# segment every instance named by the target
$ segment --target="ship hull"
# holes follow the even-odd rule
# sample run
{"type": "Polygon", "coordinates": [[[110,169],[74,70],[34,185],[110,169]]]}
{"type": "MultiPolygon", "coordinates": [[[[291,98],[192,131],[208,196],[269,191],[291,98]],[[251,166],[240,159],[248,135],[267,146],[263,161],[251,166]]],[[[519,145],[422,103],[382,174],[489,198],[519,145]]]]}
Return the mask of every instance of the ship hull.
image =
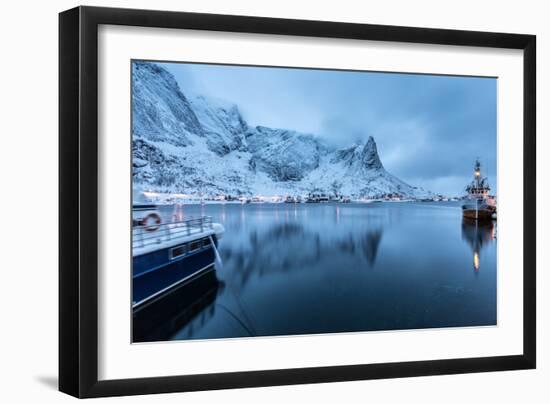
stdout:
{"type": "Polygon", "coordinates": [[[211,241],[217,244],[216,234],[210,237],[206,237],[179,245],[159,249],[133,258],[133,280],[132,297],[134,310],[155,300],[163,298],[183,282],[196,276],[201,273],[213,268],[216,260],[216,255],[211,241]],[[186,253],[174,259],[173,254],[181,247],[185,248],[186,253]],[[198,242],[200,246],[193,250],[198,242]]]}
{"type": "Polygon", "coordinates": [[[491,220],[494,212],[493,210],[485,209],[464,209],[463,212],[463,217],[468,219],[477,220],[491,220]]]}
{"type": "Polygon", "coordinates": [[[169,293],[162,298],[154,299],[141,307],[133,310],[132,335],[133,342],[149,342],[170,339],[175,329],[181,328],[195,318],[214,302],[219,291],[223,289],[223,284],[217,279],[215,268],[211,268],[201,272],[171,289],[169,293]]]}

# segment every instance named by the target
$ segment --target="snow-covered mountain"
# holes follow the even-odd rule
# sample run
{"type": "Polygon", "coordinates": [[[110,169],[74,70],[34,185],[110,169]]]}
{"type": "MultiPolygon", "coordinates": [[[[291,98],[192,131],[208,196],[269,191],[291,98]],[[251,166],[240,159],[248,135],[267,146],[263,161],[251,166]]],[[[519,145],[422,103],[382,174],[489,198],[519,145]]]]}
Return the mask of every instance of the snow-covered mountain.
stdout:
{"type": "Polygon", "coordinates": [[[251,167],[254,171],[266,173],[275,182],[294,182],[303,180],[309,173],[318,168],[322,157],[326,150],[319,140],[312,135],[299,133],[294,131],[266,128],[268,127],[259,126],[249,130],[246,134],[246,139],[248,150],[251,154],[251,167]]]}
{"type": "Polygon", "coordinates": [[[207,139],[207,144],[210,149],[220,156],[223,156],[235,150],[246,150],[245,133],[248,128],[247,124],[241,115],[237,106],[218,99],[207,98],[203,96],[198,96],[191,99],[191,105],[207,139]]]}
{"type": "Polygon", "coordinates": [[[132,64],[132,91],[133,117],[132,128],[134,136],[143,137],[152,141],[160,141],[179,146],[186,146],[192,144],[192,136],[204,136],[204,131],[187,99],[180,90],[175,78],[167,71],[154,63],[137,62],[132,64]]]}
{"type": "Polygon", "coordinates": [[[132,67],[133,107],[133,179],[135,188],[151,191],[215,196],[220,194],[238,196],[269,195],[304,195],[312,191],[344,195],[352,198],[379,197],[391,194],[415,198],[428,196],[430,192],[409,185],[387,172],[380,159],[374,139],[370,136],[367,142],[336,150],[326,145],[320,137],[290,130],[269,128],[261,126],[250,127],[235,104],[202,96],[185,95],[172,75],[165,68],[150,62],[134,62],[132,67]]]}

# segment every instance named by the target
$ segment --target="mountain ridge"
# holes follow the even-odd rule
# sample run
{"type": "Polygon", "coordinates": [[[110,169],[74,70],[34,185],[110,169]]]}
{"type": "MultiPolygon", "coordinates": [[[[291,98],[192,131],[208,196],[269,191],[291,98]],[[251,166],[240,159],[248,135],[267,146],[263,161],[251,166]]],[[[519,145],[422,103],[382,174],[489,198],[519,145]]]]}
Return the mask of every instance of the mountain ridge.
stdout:
{"type": "Polygon", "coordinates": [[[266,195],[305,195],[313,190],[356,198],[378,198],[388,196],[407,198],[423,198],[430,192],[410,185],[385,171],[373,137],[346,148],[333,149],[317,136],[292,130],[248,125],[236,104],[200,95],[186,96],[171,73],[153,62],[133,62],[132,67],[132,147],[134,188],[150,191],[212,196],[224,195],[243,196],[266,195]]]}

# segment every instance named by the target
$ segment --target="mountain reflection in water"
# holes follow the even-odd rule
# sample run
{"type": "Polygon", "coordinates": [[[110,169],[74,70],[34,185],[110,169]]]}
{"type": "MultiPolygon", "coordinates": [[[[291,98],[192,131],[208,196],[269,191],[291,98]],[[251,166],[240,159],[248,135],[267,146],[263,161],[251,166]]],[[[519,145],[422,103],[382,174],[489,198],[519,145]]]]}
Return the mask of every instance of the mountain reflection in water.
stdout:
{"type": "Polygon", "coordinates": [[[208,303],[191,317],[185,317],[185,322],[172,322],[173,327],[162,327],[164,339],[200,339],[341,332],[491,325],[496,325],[496,228],[463,223],[459,203],[308,204],[237,204],[173,207],[163,207],[162,212],[166,219],[204,214],[223,224],[226,231],[218,247],[224,265],[216,267],[215,280],[224,286],[201,301],[208,303]]]}
{"type": "Polygon", "coordinates": [[[304,225],[299,223],[285,223],[274,225],[265,232],[252,231],[248,243],[221,249],[223,262],[235,261],[234,270],[235,276],[239,277],[239,286],[245,286],[252,274],[256,273],[260,276],[265,276],[277,272],[308,271],[316,271],[323,260],[336,258],[347,259],[354,257],[360,261],[364,258],[367,265],[362,265],[359,269],[373,267],[383,232],[381,228],[367,230],[360,234],[346,233],[333,237],[324,237],[315,231],[308,231],[304,225]]]}

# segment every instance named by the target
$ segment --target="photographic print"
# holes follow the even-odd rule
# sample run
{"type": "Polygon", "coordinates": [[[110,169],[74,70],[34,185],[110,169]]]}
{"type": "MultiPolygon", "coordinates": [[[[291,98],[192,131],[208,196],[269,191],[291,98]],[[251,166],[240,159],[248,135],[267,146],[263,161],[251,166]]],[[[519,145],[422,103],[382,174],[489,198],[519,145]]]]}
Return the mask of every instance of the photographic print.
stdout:
{"type": "Polygon", "coordinates": [[[302,68],[133,60],[131,64],[132,97],[132,342],[143,342],[385,331],[497,325],[497,78],[302,68]]]}

